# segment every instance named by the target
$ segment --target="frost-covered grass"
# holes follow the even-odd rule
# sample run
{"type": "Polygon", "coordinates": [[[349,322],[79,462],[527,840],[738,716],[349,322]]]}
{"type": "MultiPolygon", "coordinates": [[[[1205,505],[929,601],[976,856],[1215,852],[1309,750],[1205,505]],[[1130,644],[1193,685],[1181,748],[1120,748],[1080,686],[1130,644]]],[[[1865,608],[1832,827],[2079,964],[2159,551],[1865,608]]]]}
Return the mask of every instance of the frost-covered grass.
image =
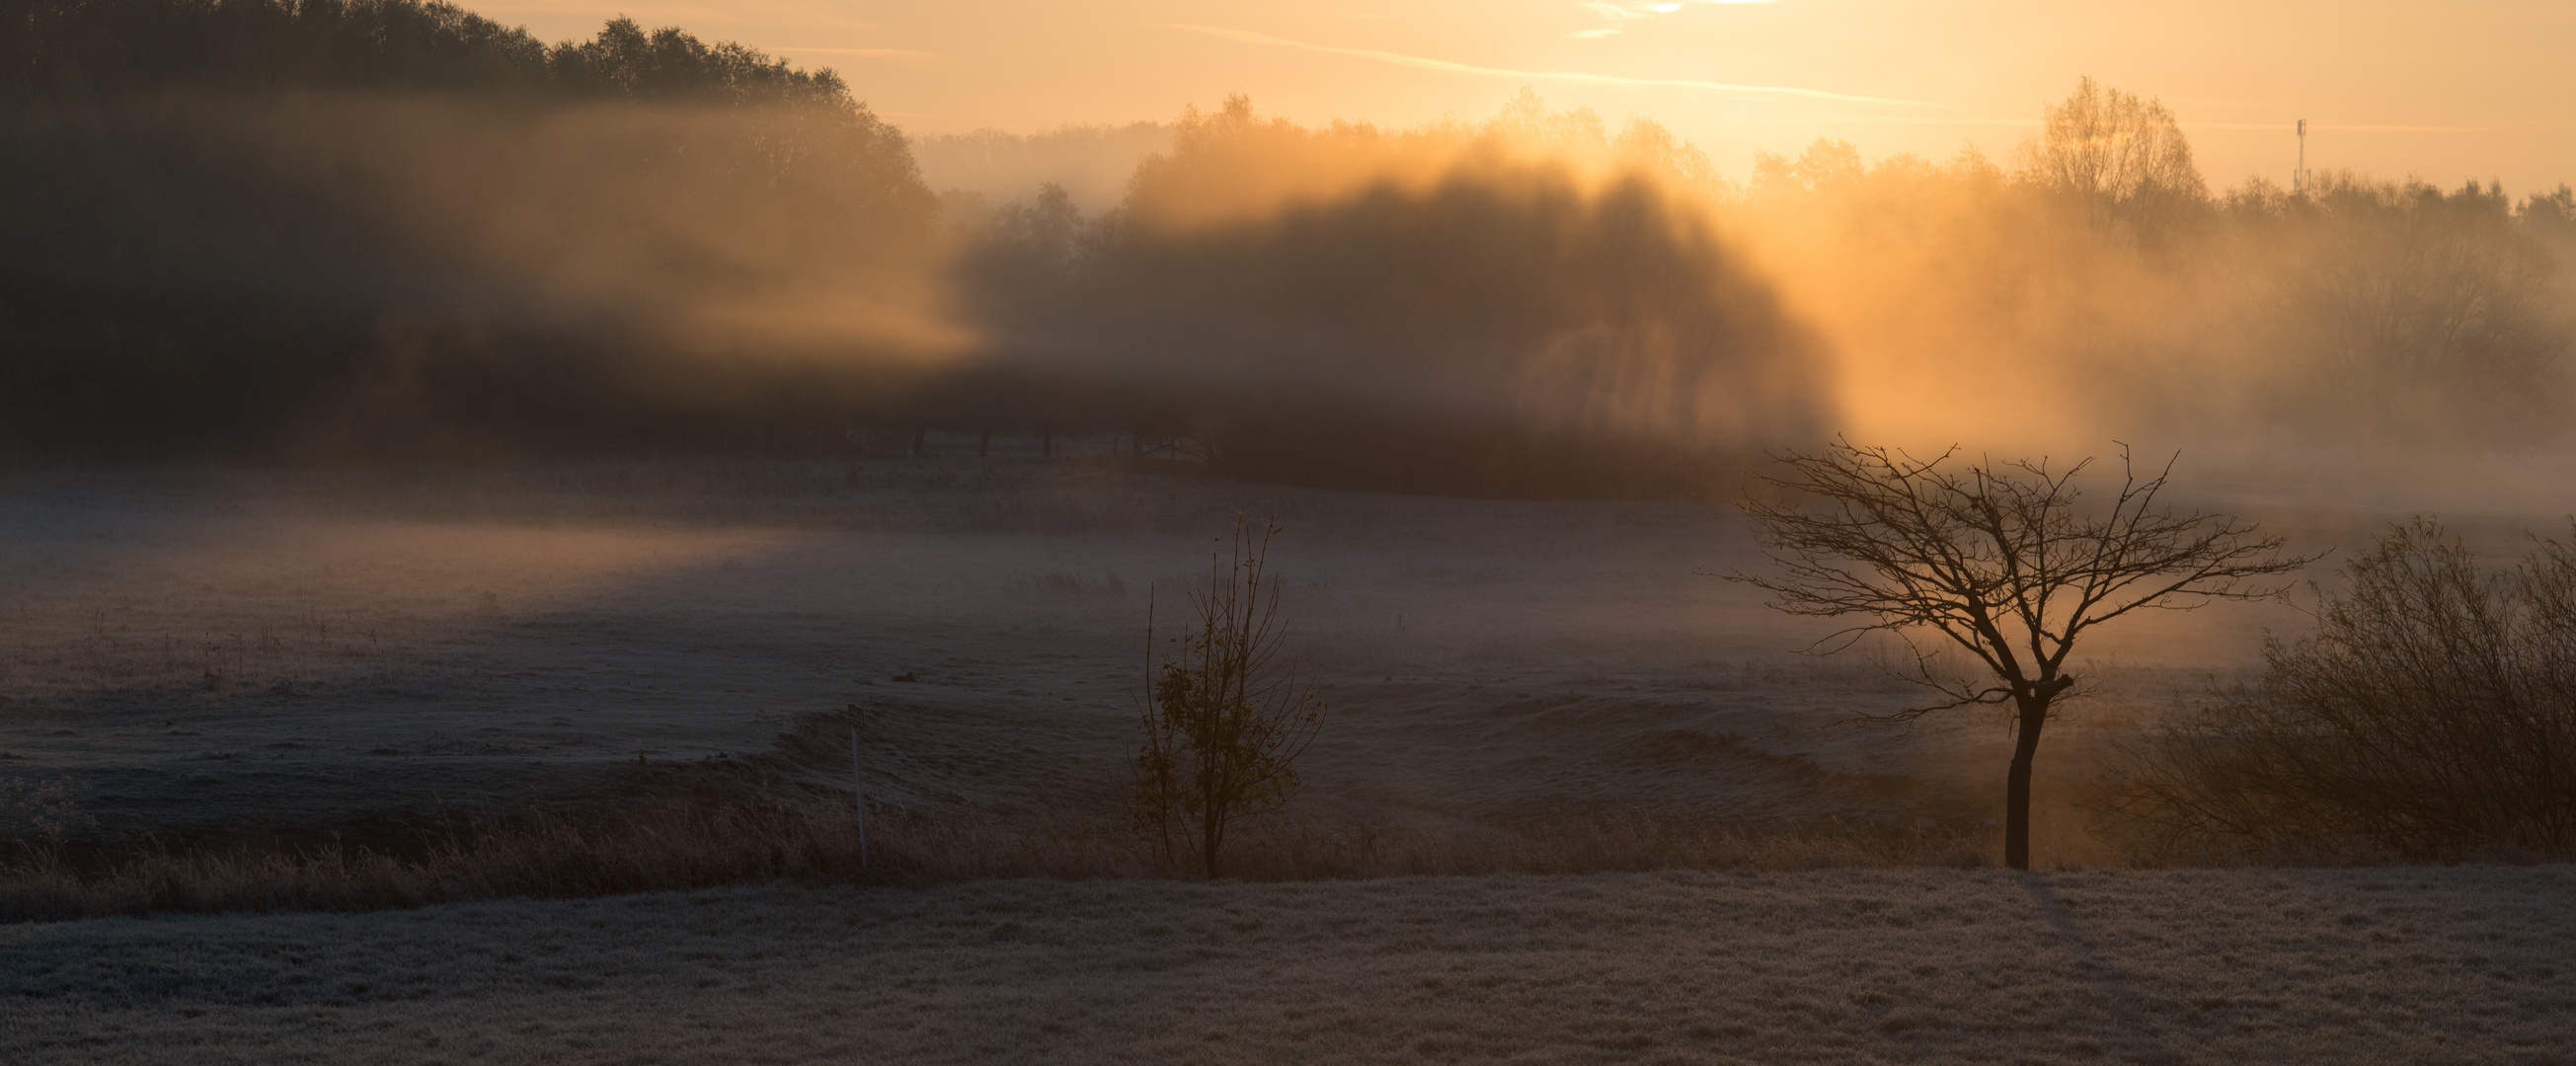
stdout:
{"type": "Polygon", "coordinates": [[[1155,881],[981,881],[922,890],[779,885],[580,901],[488,903],[383,913],[119,919],[0,929],[0,1062],[61,1062],[1486,1062],[2566,1062],[2576,1033],[2576,871],[2566,867],[2112,872],[2043,874],[1931,870],[1510,876],[1203,886],[1155,881]]]}

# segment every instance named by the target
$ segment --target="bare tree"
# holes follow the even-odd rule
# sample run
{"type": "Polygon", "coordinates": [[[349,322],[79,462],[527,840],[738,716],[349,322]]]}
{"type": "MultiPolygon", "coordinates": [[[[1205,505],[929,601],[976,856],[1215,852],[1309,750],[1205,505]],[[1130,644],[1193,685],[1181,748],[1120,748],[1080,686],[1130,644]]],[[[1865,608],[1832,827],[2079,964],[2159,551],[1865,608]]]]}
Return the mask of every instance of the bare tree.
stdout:
{"type": "Polygon", "coordinates": [[[2078,641],[2093,627],[2142,609],[2188,609],[2216,599],[2268,599],[2285,588],[2263,580],[2301,568],[2315,557],[2283,554],[2284,539],[2224,516],[2172,510],[2158,502],[2172,465],[2142,481],[2122,446],[2124,482],[2105,510],[2079,514],[2077,479],[2092,459],[2053,472],[2045,460],[1944,467],[1957,449],[1927,460],[1838,440],[1821,454],[1780,454],[1791,474],[1764,479],[1786,495],[1743,503],[1779,576],[1728,576],[1772,593],[1774,607],[1793,614],[1863,619],[1809,648],[1820,655],[1844,650],[1871,633],[1892,633],[1913,653],[1903,675],[1941,694],[1937,701],[1874,719],[1894,722],[1970,705],[2011,705],[2017,739],[2008,776],[2005,858],[2016,869],[2028,869],[2030,779],[2037,746],[2052,707],[2075,683],[2065,666],[2078,641]],[[1963,672],[1943,666],[1944,650],[1965,651],[1981,669],[1963,672]]]}
{"type": "Polygon", "coordinates": [[[2023,172],[2042,185],[2075,197],[2089,226],[2102,231],[2118,221],[2128,221],[2148,240],[2181,210],[2206,198],[2206,186],[2172,111],[2159,101],[2103,86],[2087,75],[2062,103],[2044,106],[2042,133],[2021,148],[2023,172]]]}
{"type": "Polygon", "coordinates": [[[1157,833],[1166,859],[1177,851],[1176,833],[1193,829],[1203,874],[1212,880],[1221,872],[1221,853],[1230,825],[1283,805],[1301,784],[1294,763],[1320,730],[1324,710],[1319,692],[1301,682],[1280,654],[1287,630],[1279,616],[1280,582],[1265,569],[1268,545],[1281,528],[1274,521],[1257,527],[1238,514],[1225,560],[1212,552],[1208,587],[1190,598],[1196,616],[1192,627],[1173,639],[1179,653],[1155,666],[1142,719],[1145,740],[1133,762],[1137,778],[1135,813],[1140,827],[1157,833]]]}

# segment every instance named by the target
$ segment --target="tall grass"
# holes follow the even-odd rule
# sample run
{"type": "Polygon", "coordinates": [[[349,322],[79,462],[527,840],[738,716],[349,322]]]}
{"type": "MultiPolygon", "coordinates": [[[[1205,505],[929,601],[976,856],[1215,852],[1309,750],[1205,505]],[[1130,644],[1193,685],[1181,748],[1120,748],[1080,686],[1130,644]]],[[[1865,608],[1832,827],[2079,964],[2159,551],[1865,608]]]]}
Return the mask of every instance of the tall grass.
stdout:
{"type": "MultiPolygon", "coordinates": [[[[1195,876],[1187,856],[1165,860],[1147,840],[1121,825],[1072,819],[1010,822],[986,818],[901,814],[871,824],[868,861],[862,864],[858,836],[845,813],[795,805],[674,805],[588,825],[554,815],[443,830],[413,853],[333,845],[296,851],[151,849],[75,864],[54,847],[27,846],[0,867],[0,923],[174,912],[375,910],[504,898],[570,898],[698,888],[785,878],[853,883],[920,885],[988,878],[1132,879],[1195,876]]],[[[1283,820],[1255,824],[1229,849],[1229,873],[1241,881],[1276,881],[1508,873],[1580,873],[1684,868],[1782,871],[1848,867],[1977,867],[1991,864],[1990,847],[1975,837],[1944,832],[1892,832],[1854,825],[1683,826],[1639,815],[1618,815],[1507,828],[1466,825],[1404,827],[1283,820]]]]}
{"type": "Polygon", "coordinates": [[[58,847],[28,846],[0,869],[0,922],[41,921],[162,912],[373,910],[492,898],[567,898],[713,886],[779,877],[830,875],[858,869],[855,831],[787,809],[745,806],[707,807],[674,804],[612,823],[586,825],[558,816],[482,822],[429,834],[413,852],[336,844],[298,850],[145,848],[126,854],[71,862],[58,847]]]}

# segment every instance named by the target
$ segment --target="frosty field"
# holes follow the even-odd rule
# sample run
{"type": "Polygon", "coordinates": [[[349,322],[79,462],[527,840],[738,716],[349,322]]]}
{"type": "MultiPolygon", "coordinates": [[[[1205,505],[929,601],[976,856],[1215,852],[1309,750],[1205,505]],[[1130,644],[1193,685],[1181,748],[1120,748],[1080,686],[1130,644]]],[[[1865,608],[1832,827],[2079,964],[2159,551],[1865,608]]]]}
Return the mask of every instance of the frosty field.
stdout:
{"type": "Polygon", "coordinates": [[[2576,915],[2569,869],[2542,867],[2334,871],[1693,873],[1419,879],[1212,887],[1162,882],[981,881],[923,892],[773,886],[570,902],[490,904],[356,915],[119,919],[0,929],[0,1058],[19,1063],[232,1062],[1368,1062],[2566,1063],[2576,1039],[2576,915]]]}

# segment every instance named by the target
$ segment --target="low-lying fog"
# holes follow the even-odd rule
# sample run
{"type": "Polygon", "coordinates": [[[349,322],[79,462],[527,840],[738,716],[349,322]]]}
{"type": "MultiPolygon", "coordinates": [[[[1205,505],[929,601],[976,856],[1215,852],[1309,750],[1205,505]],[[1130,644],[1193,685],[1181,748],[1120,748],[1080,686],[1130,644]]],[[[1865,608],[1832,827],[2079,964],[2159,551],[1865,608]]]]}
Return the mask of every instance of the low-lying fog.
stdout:
{"type": "MultiPolygon", "coordinates": [[[[681,462],[350,471],[18,476],[0,497],[1,772],[25,766],[87,778],[104,833],[181,840],[360,838],[484,810],[611,803],[641,786],[633,765],[761,754],[795,714],[866,706],[865,761],[880,803],[1019,817],[1118,818],[1127,786],[1150,603],[1169,626],[1237,510],[1280,519],[1276,552],[1299,667],[1326,687],[1331,712],[1296,810],[1316,819],[1509,821],[1630,810],[1665,818],[1859,819],[1894,825],[1981,823],[1999,808],[2007,732],[1999,717],[1961,710],[1903,727],[1835,724],[1919,699],[1858,654],[1818,660],[1797,653],[1826,627],[1766,610],[1756,591],[1710,575],[1763,565],[1732,508],[1692,504],[1457,500],[1245,485],[1111,461],[1100,438],[1057,442],[1058,458],[1036,461],[1037,441],[1001,440],[990,457],[836,462],[681,462]]],[[[2090,690],[2048,734],[2042,760],[2040,858],[2080,852],[2084,819],[2069,812],[2117,741],[2203,691],[2249,678],[2263,635],[2304,629],[2296,601],[2151,613],[2104,628],[2079,655],[2090,690]]],[[[2547,515],[2465,508],[2440,485],[2382,485],[2352,496],[2186,479],[2185,495],[2265,522],[2304,549],[2364,543],[2384,523],[2440,503],[2471,540],[2510,551],[2514,529],[2554,529],[2547,515]]],[[[975,438],[931,439],[929,451],[972,456],[975,438]]]]}

